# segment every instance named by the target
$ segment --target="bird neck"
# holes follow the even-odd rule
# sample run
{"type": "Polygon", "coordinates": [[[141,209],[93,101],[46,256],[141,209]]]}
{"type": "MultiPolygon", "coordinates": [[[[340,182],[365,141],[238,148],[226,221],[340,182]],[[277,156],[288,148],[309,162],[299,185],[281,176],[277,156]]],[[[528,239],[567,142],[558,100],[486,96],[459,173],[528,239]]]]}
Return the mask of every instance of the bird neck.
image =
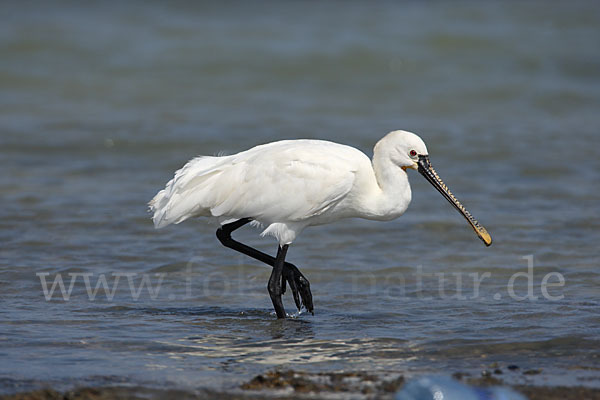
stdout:
{"type": "Polygon", "coordinates": [[[379,194],[375,198],[375,204],[372,205],[376,209],[378,214],[386,219],[392,219],[401,215],[407,208],[411,200],[411,190],[408,179],[408,175],[404,170],[393,163],[390,157],[375,150],[375,153],[372,162],[376,180],[380,190],[379,194]]]}

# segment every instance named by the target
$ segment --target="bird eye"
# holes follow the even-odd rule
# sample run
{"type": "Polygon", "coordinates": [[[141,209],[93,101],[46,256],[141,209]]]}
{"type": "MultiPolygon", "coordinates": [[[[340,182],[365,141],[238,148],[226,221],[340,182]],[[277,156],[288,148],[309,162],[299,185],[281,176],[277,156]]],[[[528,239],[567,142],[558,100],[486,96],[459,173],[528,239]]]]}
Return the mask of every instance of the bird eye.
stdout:
{"type": "Polygon", "coordinates": [[[414,150],[410,150],[410,153],[409,153],[411,157],[415,157],[417,154],[418,153],[414,150]]]}

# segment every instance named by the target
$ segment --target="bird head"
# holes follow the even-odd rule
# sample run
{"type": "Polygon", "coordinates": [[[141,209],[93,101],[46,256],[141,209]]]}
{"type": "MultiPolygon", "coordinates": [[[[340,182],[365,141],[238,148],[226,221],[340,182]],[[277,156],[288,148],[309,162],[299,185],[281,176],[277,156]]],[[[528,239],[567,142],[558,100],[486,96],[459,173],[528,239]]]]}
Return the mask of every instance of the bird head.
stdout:
{"type": "Polygon", "coordinates": [[[465,208],[452,193],[441,179],[432,166],[429,159],[429,155],[425,144],[421,138],[413,133],[405,131],[393,131],[383,139],[390,150],[389,156],[392,162],[404,170],[411,169],[415,169],[440,192],[445,199],[452,204],[455,209],[467,220],[478,236],[487,246],[491,245],[492,241],[491,237],[487,231],[465,208]]]}
{"type": "Polygon", "coordinates": [[[378,144],[378,146],[387,148],[389,152],[389,157],[392,162],[404,170],[411,169],[418,170],[418,165],[419,155],[429,155],[425,144],[421,138],[415,134],[407,131],[397,130],[399,131],[394,131],[385,136],[378,144]]]}

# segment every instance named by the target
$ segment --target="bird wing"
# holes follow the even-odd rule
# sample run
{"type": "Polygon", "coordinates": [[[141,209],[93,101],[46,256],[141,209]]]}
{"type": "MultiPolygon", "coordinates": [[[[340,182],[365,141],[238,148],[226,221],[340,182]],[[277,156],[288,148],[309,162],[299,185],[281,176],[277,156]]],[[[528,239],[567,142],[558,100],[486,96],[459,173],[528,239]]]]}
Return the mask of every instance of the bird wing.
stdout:
{"type": "Polygon", "coordinates": [[[219,182],[227,182],[226,187],[220,185],[215,204],[211,209],[212,216],[239,218],[250,217],[264,223],[288,221],[301,221],[321,214],[329,210],[341,201],[353,187],[357,165],[356,157],[367,157],[362,153],[350,147],[323,141],[297,140],[278,142],[270,145],[260,146],[243,153],[239,153],[240,157],[232,159],[230,164],[219,176],[219,182]]]}
{"type": "Polygon", "coordinates": [[[175,173],[174,177],[149,203],[155,226],[159,228],[174,223],[179,223],[192,217],[207,216],[217,217],[222,221],[249,217],[265,224],[300,221],[325,213],[341,201],[352,189],[357,169],[363,163],[370,163],[369,159],[361,152],[351,147],[324,141],[306,140],[276,142],[259,146],[237,154],[219,157],[199,157],[192,160],[175,173]]]}

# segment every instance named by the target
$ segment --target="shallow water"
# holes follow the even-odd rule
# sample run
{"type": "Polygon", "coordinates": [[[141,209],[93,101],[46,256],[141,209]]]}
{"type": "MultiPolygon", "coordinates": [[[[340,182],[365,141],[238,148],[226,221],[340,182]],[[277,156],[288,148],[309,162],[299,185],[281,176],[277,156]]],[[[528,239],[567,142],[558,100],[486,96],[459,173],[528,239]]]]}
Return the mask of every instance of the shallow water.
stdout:
{"type": "MultiPolygon", "coordinates": [[[[426,2],[362,4],[232,3],[227,7],[184,2],[154,3],[23,3],[0,6],[0,192],[2,200],[0,211],[0,394],[48,384],[57,386],[112,384],[230,388],[268,369],[396,371],[410,375],[426,371],[479,371],[493,363],[543,369],[543,375],[527,377],[515,372],[513,381],[533,379],[538,383],[598,386],[599,333],[600,149],[600,7],[593,1],[564,4],[535,2],[426,2]],[[492,234],[495,244],[486,249],[458,214],[417,173],[411,174],[414,201],[401,219],[386,223],[352,220],[306,230],[287,255],[311,281],[316,316],[304,314],[283,322],[275,320],[265,287],[270,269],[218,245],[213,226],[198,220],[154,231],[145,204],[186,160],[198,154],[233,153],[261,143],[287,138],[320,138],[346,143],[371,153],[372,144],[387,132],[399,128],[416,131],[426,140],[433,164],[455,194],[492,234]],[[70,294],[67,301],[54,281],[60,277],[70,294]],[[105,278],[109,291],[93,289],[105,278]],[[528,262],[533,270],[528,287],[528,262]]],[[[236,234],[238,239],[265,251],[275,252],[276,243],[247,227],[236,234]]],[[[287,311],[294,312],[292,298],[286,293],[287,311]]]]}

